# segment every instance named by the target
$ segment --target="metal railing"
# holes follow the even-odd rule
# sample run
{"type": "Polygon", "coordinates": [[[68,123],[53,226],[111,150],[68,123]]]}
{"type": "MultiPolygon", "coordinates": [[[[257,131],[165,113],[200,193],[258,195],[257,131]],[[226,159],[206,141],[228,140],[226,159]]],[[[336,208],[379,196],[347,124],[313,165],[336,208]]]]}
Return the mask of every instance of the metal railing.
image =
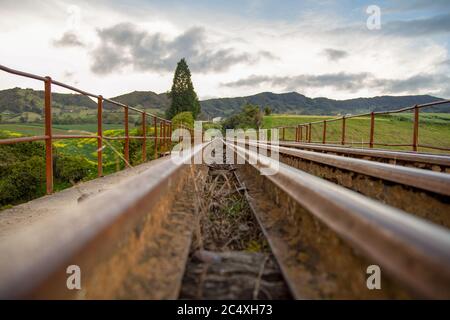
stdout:
{"type": "Polygon", "coordinates": [[[124,140],[124,157],[126,166],[129,166],[129,156],[130,140],[135,139],[142,140],[142,160],[144,163],[147,159],[146,144],[147,139],[154,139],[154,157],[158,158],[158,148],[162,149],[167,147],[171,142],[172,122],[168,120],[147,112],[110,99],[105,98],[101,95],[96,95],[55,80],[48,76],[44,77],[29,73],[16,70],[0,65],[0,70],[12,74],[41,81],[44,82],[44,135],[14,138],[0,139],[0,145],[36,141],[45,141],[46,173],[46,193],[50,195],[53,191],[53,140],[62,139],[81,139],[90,138],[97,139],[97,169],[99,178],[103,175],[103,165],[102,160],[103,140],[124,140]],[[65,88],[87,97],[97,99],[97,135],[56,135],[52,133],[52,85],[54,85],[65,88]],[[108,102],[116,106],[122,107],[124,111],[124,136],[108,137],[103,135],[102,120],[104,102],[108,102]],[[142,118],[142,136],[130,136],[128,119],[130,110],[140,113],[142,118]],[[154,132],[153,136],[147,136],[147,117],[153,118],[151,124],[154,128],[154,132]]]}
{"type": "Polygon", "coordinates": [[[373,146],[392,147],[412,147],[413,151],[418,152],[418,147],[444,151],[450,151],[450,148],[423,144],[419,144],[419,114],[421,109],[424,108],[450,103],[450,100],[442,100],[440,101],[417,105],[400,109],[387,111],[375,111],[367,113],[354,115],[343,116],[336,118],[325,120],[298,124],[297,126],[287,126],[277,127],[280,136],[282,140],[286,141],[286,129],[295,129],[295,142],[301,142],[325,144],[331,143],[344,145],[347,143],[346,138],[346,120],[359,117],[370,116],[370,123],[369,140],[366,142],[352,142],[352,144],[368,145],[370,149],[375,147],[373,146]],[[374,140],[375,128],[375,117],[378,115],[385,115],[404,112],[413,110],[414,113],[412,139],[412,143],[402,143],[394,144],[378,142],[374,140]],[[342,121],[341,136],[339,141],[331,141],[327,140],[327,123],[341,121],[342,121]],[[312,137],[313,126],[318,124],[322,125],[322,135],[321,140],[313,140],[312,137]]]}

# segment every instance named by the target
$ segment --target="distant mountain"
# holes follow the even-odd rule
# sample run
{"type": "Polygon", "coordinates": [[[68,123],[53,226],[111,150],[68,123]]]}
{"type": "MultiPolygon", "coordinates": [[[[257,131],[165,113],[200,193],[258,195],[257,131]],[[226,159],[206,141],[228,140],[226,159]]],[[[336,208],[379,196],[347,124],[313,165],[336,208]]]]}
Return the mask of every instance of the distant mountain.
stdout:
{"type": "MultiPolygon", "coordinates": [[[[118,96],[112,98],[112,100],[133,106],[138,108],[145,109],[161,109],[161,111],[165,111],[170,104],[170,99],[166,93],[157,94],[151,91],[133,91],[133,92],[118,96]]],[[[106,102],[105,105],[107,107],[110,105],[106,102]]]]}
{"type": "MultiPolygon", "coordinates": [[[[14,89],[9,89],[0,91],[0,113],[10,113],[19,114],[23,112],[27,112],[42,113],[44,105],[44,92],[31,89],[12,88],[14,89]]],[[[74,109],[81,109],[79,108],[89,109],[96,108],[97,106],[96,102],[87,97],[76,94],[68,94],[52,93],[52,105],[56,108],[69,112],[74,109]]]]}
{"type": "MultiPolygon", "coordinates": [[[[248,103],[257,105],[261,107],[270,106],[274,113],[302,114],[331,115],[352,113],[353,114],[371,111],[386,110],[391,110],[416,104],[421,104],[441,100],[441,98],[426,95],[404,96],[381,96],[370,98],[360,98],[345,100],[336,100],[325,98],[310,98],[295,92],[277,94],[269,92],[265,92],[254,95],[243,97],[210,99],[201,101],[202,111],[209,116],[228,116],[237,112],[244,105],[248,103]]],[[[450,108],[447,106],[434,107],[426,110],[436,112],[450,112],[450,108]]]]}
{"type": "MultiPolygon", "coordinates": [[[[273,113],[330,115],[345,114],[356,114],[371,111],[388,110],[441,100],[441,98],[426,95],[404,96],[379,96],[371,98],[360,98],[345,100],[336,100],[325,98],[310,98],[296,92],[277,94],[269,92],[265,92],[254,95],[243,97],[208,99],[201,102],[202,111],[207,117],[228,116],[239,112],[242,106],[248,103],[257,105],[262,108],[266,106],[272,107],[273,113]]],[[[23,113],[31,113],[42,114],[44,103],[44,92],[27,89],[14,88],[0,91],[0,112],[12,119],[23,113]]],[[[149,91],[136,91],[112,98],[114,100],[155,113],[163,114],[170,104],[170,99],[166,93],[159,94],[149,91]]],[[[82,112],[95,116],[97,106],[96,102],[89,98],[78,94],[66,94],[52,93],[53,106],[58,113],[63,114],[67,113],[78,114],[82,112]]],[[[423,111],[450,113],[449,105],[443,105],[438,107],[428,108],[423,111]]],[[[109,104],[105,103],[106,111],[113,110],[109,104]]]]}

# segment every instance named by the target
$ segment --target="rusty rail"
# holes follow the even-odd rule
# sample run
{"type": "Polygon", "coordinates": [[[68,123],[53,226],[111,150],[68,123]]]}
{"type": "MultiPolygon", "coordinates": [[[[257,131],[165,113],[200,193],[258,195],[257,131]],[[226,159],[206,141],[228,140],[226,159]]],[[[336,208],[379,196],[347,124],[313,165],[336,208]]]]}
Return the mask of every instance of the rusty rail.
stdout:
{"type": "MultiPolygon", "coordinates": [[[[158,288],[158,291],[144,283],[149,288],[145,293],[139,292],[141,298],[154,299],[173,299],[177,297],[176,286],[181,282],[181,278],[174,279],[174,267],[182,278],[184,265],[178,256],[172,255],[172,248],[159,248],[168,253],[171,267],[153,268],[160,261],[152,256],[146,256],[149,244],[160,243],[160,232],[167,238],[169,231],[162,231],[161,221],[166,221],[172,205],[180,195],[181,190],[193,190],[187,185],[192,177],[190,160],[209,143],[193,146],[192,153],[181,155],[180,161],[176,162],[169,157],[160,158],[150,165],[143,171],[134,172],[135,168],[128,169],[133,178],[124,180],[118,185],[74,206],[70,206],[62,213],[52,219],[38,222],[12,235],[0,243],[0,299],[29,298],[74,299],[79,298],[80,291],[68,289],[66,285],[67,275],[66,270],[69,265],[76,265],[81,268],[82,286],[89,299],[120,297],[127,288],[127,281],[133,280],[131,274],[138,276],[144,260],[152,266],[146,266],[144,279],[158,288]],[[152,274],[154,282],[148,280],[152,274]]],[[[189,251],[190,242],[184,240],[183,245],[186,259],[189,251]]],[[[167,229],[175,229],[174,225],[169,225],[167,229]]]]}
{"type": "Polygon", "coordinates": [[[41,81],[44,82],[44,113],[45,135],[4,139],[0,139],[0,144],[10,144],[35,141],[45,141],[46,175],[46,188],[47,194],[53,193],[53,163],[52,142],[56,139],[61,139],[92,138],[97,139],[97,169],[99,178],[103,175],[102,153],[103,147],[103,140],[124,140],[124,155],[126,166],[129,166],[129,148],[130,140],[135,139],[143,140],[142,146],[143,160],[146,161],[146,144],[147,138],[154,139],[155,148],[154,157],[158,158],[158,145],[167,147],[171,142],[171,131],[162,131],[162,128],[171,128],[171,121],[165,119],[153,114],[110,99],[105,98],[101,95],[97,95],[53,79],[49,77],[45,77],[13,69],[0,65],[0,70],[12,74],[41,81]],[[97,100],[97,135],[88,136],[86,135],[52,135],[52,85],[58,86],[97,100]],[[103,135],[102,123],[103,105],[105,101],[117,106],[122,107],[124,111],[124,124],[125,136],[121,137],[107,137],[103,135]],[[128,118],[130,110],[140,113],[142,117],[143,136],[129,136],[129,127],[128,118]],[[147,137],[146,124],[147,116],[153,119],[154,125],[154,137],[147,137]],[[161,129],[158,136],[157,124],[159,121],[161,129]]]}
{"type": "Polygon", "coordinates": [[[445,151],[450,151],[450,148],[428,145],[419,143],[419,115],[421,109],[440,105],[450,103],[450,100],[443,100],[439,101],[407,107],[399,109],[387,111],[376,111],[354,115],[345,115],[340,117],[329,119],[298,124],[295,126],[281,126],[276,128],[283,131],[282,136],[285,141],[285,133],[286,129],[295,129],[295,142],[302,142],[327,144],[331,142],[327,140],[327,123],[338,121],[342,121],[342,126],[340,144],[345,146],[346,142],[346,120],[359,117],[370,116],[370,124],[368,142],[352,142],[352,144],[368,145],[370,149],[376,146],[384,146],[397,147],[401,146],[406,147],[411,147],[413,152],[417,152],[418,148],[422,148],[445,151]],[[376,115],[384,115],[404,112],[413,110],[413,133],[411,139],[411,143],[404,143],[390,144],[375,141],[375,133],[376,115]],[[312,138],[312,125],[322,124],[323,130],[321,139],[314,141],[312,138]],[[304,127],[306,132],[305,138],[303,139],[301,132],[304,127]]]}
{"type": "MultiPolygon", "coordinates": [[[[450,175],[432,171],[406,167],[366,160],[309,151],[271,145],[269,149],[274,150],[280,154],[285,154],[299,158],[355,172],[393,182],[417,188],[446,196],[450,196],[450,175]]],[[[260,147],[269,148],[268,144],[249,142],[247,144],[260,147]]]]}
{"type": "MultiPolygon", "coordinates": [[[[233,151],[257,171],[250,176],[259,176],[258,171],[273,166],[278,169],[275,174],[263,178],[281,192],[276,192],[276,199],[287,197],[298,204],[366,257],[383,267],[396,279],[422,296],[432,298],[450,298],[450,234],[448,230],[402,211],[373,200],[362,195],[271,159],[233,143],[226,142],[233,151]]],[[[305,297],[304,279],[299,278],[299,268],[290,262],[293,253],[285,247],[290,245],[288,241],[272,241],[269,237],[269,243],[295,296],[300,299],[305,297]]],[[[264,233],[277,232],[272,224],[264,233]]],[[[292,215],[291,211],[285,210],[287,216],[292,215]]],[[[290,202],[275,200],[283,203],[290,202]]]]}
{"type": "Polygon", "coordinates": [[[410,165],[420,164],[432,166],[434,165],[442,167],[445,169],[450,167],[450,156],[444,155],[420,153],[416,153],[408,151],[402,151],[384,150],[363,148],[365,149],[346,147],[347,146],[313,144],[294,142],[280,142],[279,145],[283,147],[295,148],[335,154],[365,158],[370,158],[381,159],[395,163],[404,162],[410,165]]]}

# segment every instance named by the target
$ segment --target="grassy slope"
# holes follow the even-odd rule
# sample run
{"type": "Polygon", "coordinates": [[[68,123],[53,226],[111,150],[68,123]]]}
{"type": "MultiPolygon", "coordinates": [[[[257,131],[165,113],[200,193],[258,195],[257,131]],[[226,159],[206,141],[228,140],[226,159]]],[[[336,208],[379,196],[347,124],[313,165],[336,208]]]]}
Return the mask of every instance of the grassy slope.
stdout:
{"type": "MultiPolygon", "coordinates": [[[[375,122],[375,142],[394,144],[406,144],[412,142],[412,114],[405,113],[387,116],[377,116],[375,122]]],[[[421,113],[419,125],[419,143],[425,145],[431,145],[450,148],[450,114],[441,114],[421,113]]],[[[369,138],[370,117],[360,117],[358,118],[348,119],[346,125],[346,140],[348,143],[357,142],[368,142],[369,138]]],[[[320,116],[275,115],[264,117],[263,127],[268,128],[280,126],[294,126],[298,124],[329,119],[334,117],[320,116]]],[[[342,121],[327,123],[327,135],[326,137],[328,142],[338,142],[341,138],[341,132],[342,121]]],[[[313,124],[312,141],[322,141],[323,124],[313,124]]],[[[294,139],[295,135],[295,129],[286,129],[286,139],[294,139]]],[[[410,147],[394,147],[398,149],[410,150],[410,147]]],[[[431,149],[421,148],[420,151],[427,152],[431,149]]]]}

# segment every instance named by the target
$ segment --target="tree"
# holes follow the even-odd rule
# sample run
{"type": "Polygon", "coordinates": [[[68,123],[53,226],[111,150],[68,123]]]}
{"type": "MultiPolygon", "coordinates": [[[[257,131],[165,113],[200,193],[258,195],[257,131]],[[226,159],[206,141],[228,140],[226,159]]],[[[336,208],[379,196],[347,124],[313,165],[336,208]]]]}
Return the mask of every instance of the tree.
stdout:
{"type": "Polygon", "coordinates": [[[266,116],[268,116],[272,114],[272,109],[268,106],[267,105],[264,109],[264,112],[266,116]]]}
{"type": "Polygon", "coordinates": [[[191,74],[188,66],[184,58],[178,62],[177,67],[175,71],[172,88],[170,94],[171,100],[171,105],[167,112],[166,116],[170,119],[180,112],[188,111],[192,112],[195,119],[200,112],[200,104],[196,93],[193,86],[191,79],[191,74]]]}
{"type": "Polygon", "coordinates": [[[243,106],[241,112],[232,116],[224,121],[223,125],[224,129],[234,129],[239,128],[246,129],[250,128],[257,129],[261,127],[262,123],[262,114],[258,106],[249,104],[243,106]]]}

